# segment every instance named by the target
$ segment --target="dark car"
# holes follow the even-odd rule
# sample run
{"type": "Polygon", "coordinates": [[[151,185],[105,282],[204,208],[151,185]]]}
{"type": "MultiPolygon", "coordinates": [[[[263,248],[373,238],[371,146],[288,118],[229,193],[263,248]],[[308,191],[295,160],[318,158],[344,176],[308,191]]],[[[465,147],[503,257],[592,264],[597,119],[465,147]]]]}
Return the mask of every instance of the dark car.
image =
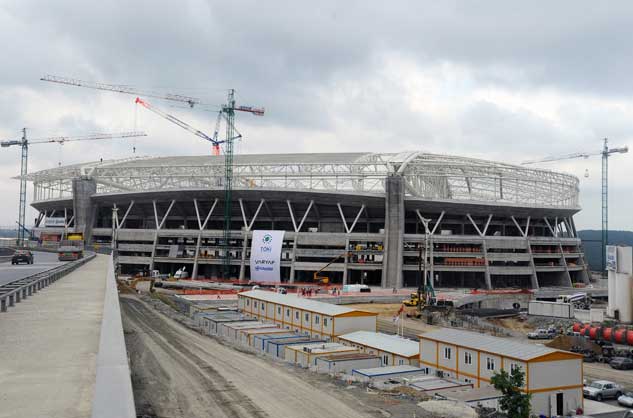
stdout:
{"type": "Polygon", "coordinates": [[[27,250],[17,250],[12,257],[11,263],[15,265],[16,264],[18,264],[22,262],[28,264],[33,264],[33,255],[31,251],[27,250]]]}
{"type": "Polygon", "coordinates": [[[625,357],[617,357],[612,359],[609,363],[610,366],[615,369],[628,370],[633,369],[633,359],[632,359],[625,357]]]}

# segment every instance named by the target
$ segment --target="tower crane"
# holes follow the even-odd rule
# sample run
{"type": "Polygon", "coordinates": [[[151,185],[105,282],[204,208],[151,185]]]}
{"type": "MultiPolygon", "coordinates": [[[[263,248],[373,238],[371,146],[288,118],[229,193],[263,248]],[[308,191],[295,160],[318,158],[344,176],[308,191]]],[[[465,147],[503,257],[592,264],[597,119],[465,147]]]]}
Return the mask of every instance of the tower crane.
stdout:
{"type": "MultiPolygon", "coordinates": [[[[223,253],[223,278],[230,278],[230,254],[229,247],[232,212],[233,156],[233,143],[235,139],[241,138],[235,127],[235,111],[250,113],[257,116],[263,116],[265,112],[264,108],[236,104],[234,89],[229,89],[226,104],[220,105],[218,110],[219,114],[216,124],[216,132],[219,132],[219,123],[223,118],[226,123],[226,135],[223,141],[225,158],[224,193],[224,225],[222,245],[223,253]]],[[[179,94],[163,94],[159,92],[144,91],[131,86],[92,82],[58,76],[48,75],[41,78],[42,81],[52,82],[67,85],[134,95],[139,96],[158,98],[164,100],[185,103],[191,108],[209,105],[198,98],[179,94]]],[[[214,134],[214,138],[217,142],[217,134],[214,134]]]]}
{"type": "Polygon", "coordinates": [[[26,186],[26,179],[28,160],[28,151],[29,145],[33,145],[51,143],[56,143],[62,145],[67,142],[94,140],[98,140],[146,136],[145,132],[129,132],[106,134],[94,134],[82,136],[60,136],[36,139],[27,139],[26,128],[22,128],[22,139],[8,140],[0,142],[0,146],[3,148],[14,146],[21,146],[20,186],[19,197],[19,205],[17,242],[18,246],[23,244],[25,236],[26,186]]]}
{"type": "Polygon", "coordinates": [[[564,160],[568,159],[587,158],[597,155],[601,155],[602,159],[602,177],[601,181],[602,191],[602,202],[601,249],[601,269],[604,273],[605,267],[606,247],[608,244],[608,159],[612,154],[628,152],[628,146],[613,148],[609,148],[608,143],[608,138],[603,138],[603,150],[594,152],[581,152],[558,156],[551,156],[536,160],[531,160],[522,162],[523,165],[564,160]]]}

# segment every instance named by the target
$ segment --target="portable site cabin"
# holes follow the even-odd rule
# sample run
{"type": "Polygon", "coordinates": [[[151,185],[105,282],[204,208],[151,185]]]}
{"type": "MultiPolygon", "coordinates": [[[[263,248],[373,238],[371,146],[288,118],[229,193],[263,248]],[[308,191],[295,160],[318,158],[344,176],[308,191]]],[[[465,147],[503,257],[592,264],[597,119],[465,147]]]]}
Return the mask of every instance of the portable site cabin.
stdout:
{"type": "Polygon", "coordinates": [[[340,373],[351,374],[352,369],[358,369],[380,367],[381,363],[381,359],[377,356],[363,353],[344,353],[340,354],[333,354],[317,358],[315,363],[318,373],[340,373]]]}
{"type": "Polygon", "coordinates": [[[382,362],[381,366],[402,365],[406,365],[419,366],[419,342],[395,335],[376,332],[362,331],[351,332],[338,337],[338,341],[343,344],[358,348],[361,352],[376,355],[380,357],[382,362]]]}
{"type": "Polygon", "coordinates": [[[274,322],[283,328],[290,329],[297,332],[308,333],[311,337],[331,340],[340,335],[359,330],[376,331],[376,313],[367,312],[346,307],[312,300],[294,295],[274,293],[270,291],[253,290],[238,294],[238,309],[242,312],[255,318],[274,322]]]}
{"type": "Polygon", "coordinates": [[[365,382],[371,382],[391,379],[394,378],[409,377],[415,375],[424,375],[425,371],[420,368],[408,365],[400,365],[398,366],[390,366],[373,368],[363,369],[356,369],[352,370],[352,376],[359,378],[360,381],[365,382]]]}
{"type": "Polygon", "coordinates": [[[253,336],[252,346],[259,351],[266,352],[267,343],[271,341],[282,341],[290,339],[294,339],[295,341],[298,339],[304,339],[307,337],[304,335],[286,331],[288,330],[282,330],[286,332],[282,334],[258,334],[253,336]]]}
{"type": "Polygon", "coordinates": [[[287,346],[285,350],[286,351],[285,360],[291,362],[301,367],[307,368],[315,365],[316,358],[339,353],[358,353],[357,349],[337,343],[323,343],[321,344],[316,344],[306,345],[304,344],[287,346]]]}
{"type": "Polygon", "coordinates": [[[267,354],[276,359],[285,360],[285,349],[287,346],[299,344],[310,344],[325,343],[326,341],[322,339],[314,339],[308,336],[304,337],[295,337],[286,339],[272,340],[268,341],[266,345],[266,354],[267,354]]]}
{"type": "Polygon", "coordinates": [[[276,334],[280,335],[283,334],[287,334],[287,330],[280,328],[272,326],[267,328],[247,329],[239,331],[240,338],[239,343],[245,346],[253,347],[253,337],[257,335],[272,335],[276,334]]]}
{"type": "Polygon", "coordinates": [[[244,325],[241,323],[234,323],[232,324],[226,324],[225,326],[229,331],[226,337],[229,340],[235,343],[241,343],[242,339],[242,335],[243,331],[262,329],[270,330],[273,329],[277,329],[279,328],[274,328],[272,324],[268,323],[264,323],[250,324],[244,325]]]}
{"type": "Polygon", "coordinates": [[[238,338],[238,334],[239,330],[249,328],[255,328],[268,327],[271,325],[260,321],[253,320],[251,321],[229,322],[225,323],[221,323],[220,328],[220,336],[227,339],[231,340],[235,340],[238,338]]]}
{"type": "Polygon", "coordinates": [[[252,320],[245,317],[243,314],[237,314],[230,315],[218,315],[211,317],[203,317],[203,323],[202,327],[205,333],[209,335],[218,335],[222,324],[231,323],[248,322],[252,322],[252,320]]]}
{"type": "Polygon", "coordinates": [[[197,327],[204,327],[203,322],[204,318],[211,318],[217,315],[215,311],[207,311],[201,312],[203,311],[195,313],[192,317],[193,321],[197,327]]]}
{"type": "Polygon", "coordinates": [[[429,368],[431,373],[461,380],[468,383],[473,383],[475,387],[488,387],[493,374],[504,368],[508,373],[515,368],[521,368],[525,374],[524,391],[532,395],[531,400],[532,412],[537,415],[563,415],[578,408],[583,408],[583,376],[582,365],[583,355],[550,348],[545,346],[520,342],[512,339],[495,337],[478,333],[453,329],[442,329],[419,335],[420,341],[420,366],[429,368]]]}

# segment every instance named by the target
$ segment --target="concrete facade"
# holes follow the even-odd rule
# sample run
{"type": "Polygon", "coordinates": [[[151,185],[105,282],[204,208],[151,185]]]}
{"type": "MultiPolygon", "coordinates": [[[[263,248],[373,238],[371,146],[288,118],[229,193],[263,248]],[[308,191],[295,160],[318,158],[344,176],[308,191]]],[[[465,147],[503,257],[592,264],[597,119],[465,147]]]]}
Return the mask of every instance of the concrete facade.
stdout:
{"type": "Polygon", "coordinates": [[[386,191],[385,196],[385,241],[384,250],[385,254],[381,285],[386,288],[401,288],[403,283],[402,278],[402,257],[403,247],[401,244],[403,240],[405,217],[404,190],[404,181],[402,177],[396,175],[387,177],[385,187],[386,191]]]}
{"type": "MultiPolygon", "coordinates": [[[[419,274],[420,254],[424,254],[424,263],[436,287],[493,288],[516,287],[535,288],[588,283],[588,269],[572,216],[579,211],[576,179],[568,176],[517,167],[499,167],[499,163],[460,159],[453,174],[445,174],[457,158],[423,166],[430,157],[415,153],[408,155],[391,155],[388,163],[380,163],[378,156],[359,154],[236,156],[238,164],[257,163],[253,166],[239,165],[231,204],[230,279],[249,279],[250,240],[253,230],[285,230],[281,256],[281,282],[311,282],[314,273],[333,261],[322,274],[339,285],[360,283],[387,288],[416,287],[419,274]],[[504,169],[510,177],[500,180],[504,169]]],[[[168,275],[184,266],[193,277],[220,278],[225,254],[222,246],[225,206],[222,188],[212,181],[222,161],[205,157],[174,158],[102,164],[83,170],[60,170],[61,181],[47,178],[53,172],[31,173],[36,193],[33,205],[40,213],[34,231],[43,237],[70,232],[82,232],[88,244],[112,245],[114,229],[123,274],[155,268],[168,275]],[[46,227],[46,218],[63,216],[67,225],[46,227]],[[112,208],[118,208],[116,219],[112,219],[112,208]],[[69,191],[63,189],[69,181],[73,184],[69,191]],[[181,182],[200,181],[195,186],[181,182]]]]}
{"type": "Polygon", "coordinates": [[[85,242],[92,242],[92,231],[97,208],[91,201],[93,195],[96,194],[97,188],[95,180],[90,178],[78,178],[73,180],[73,200],[74,232],[82,233],[84,237],[85,242]]]}

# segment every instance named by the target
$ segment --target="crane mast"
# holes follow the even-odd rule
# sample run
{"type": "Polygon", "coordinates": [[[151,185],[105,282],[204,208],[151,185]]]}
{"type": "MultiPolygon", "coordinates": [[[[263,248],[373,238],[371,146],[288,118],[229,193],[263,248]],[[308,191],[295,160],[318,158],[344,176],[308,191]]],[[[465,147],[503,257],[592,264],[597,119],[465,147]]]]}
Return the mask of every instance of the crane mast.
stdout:
{"type": "Polygon", "coordinates": [[[595,155],[601,155],[602,162],[601,171],[601,248],[601,271],[604,273],[606,266],[606,247],[608,244],[608,159],[612,154],[621,153],[628,153],[628,146],[616,148],[609,148],[608,143],[608,139],[604,137],[602,150],[597,152],[583,152],[570,154],[559,156],[551,156],[540,159],[525,161],[521,164],[525,165],[537,163],[558,161],[567,159],[584,158],[588,158],[595,155]]]}

